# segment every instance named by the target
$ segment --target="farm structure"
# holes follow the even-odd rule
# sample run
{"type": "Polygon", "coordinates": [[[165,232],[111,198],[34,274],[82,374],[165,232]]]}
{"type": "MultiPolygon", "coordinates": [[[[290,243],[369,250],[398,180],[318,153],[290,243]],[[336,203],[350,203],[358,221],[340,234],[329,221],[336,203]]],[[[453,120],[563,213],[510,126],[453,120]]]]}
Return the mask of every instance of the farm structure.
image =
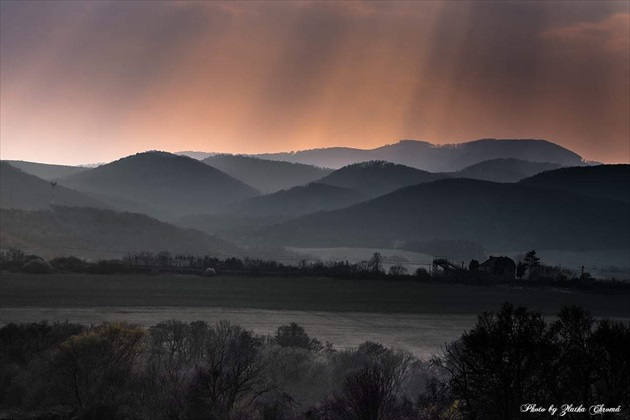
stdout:
{"type": "Polygon", "coordinates": [[[477,270],[484,272],[494,277],[500,278],[503,280],[514,280],[516,272],[516,265],[514,261],[510,258],[505,256],[497,257],[491,256],[488,260],[478,266],[477,270]]]}

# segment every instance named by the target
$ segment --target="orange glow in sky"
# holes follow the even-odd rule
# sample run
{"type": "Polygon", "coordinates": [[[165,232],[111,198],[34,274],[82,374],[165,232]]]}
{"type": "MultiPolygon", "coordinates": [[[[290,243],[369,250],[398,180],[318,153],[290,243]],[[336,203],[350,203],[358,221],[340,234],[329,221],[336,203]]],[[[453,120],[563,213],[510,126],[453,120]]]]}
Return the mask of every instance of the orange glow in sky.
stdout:
{"type": "Polygon", "coordinates": [[[14,2],[1,2],[0,138],[2,158],[73,164],[108,161],[139,151],[154,149],[171,151],[192,150],[239,153],[260,153],[335,146],[370,148],[408,138],[443,144],[486,138],[544,138],[573,150],[589,160],[629,163],[630,155],[630,3],[622,2],[322,2],[14,2]]]}

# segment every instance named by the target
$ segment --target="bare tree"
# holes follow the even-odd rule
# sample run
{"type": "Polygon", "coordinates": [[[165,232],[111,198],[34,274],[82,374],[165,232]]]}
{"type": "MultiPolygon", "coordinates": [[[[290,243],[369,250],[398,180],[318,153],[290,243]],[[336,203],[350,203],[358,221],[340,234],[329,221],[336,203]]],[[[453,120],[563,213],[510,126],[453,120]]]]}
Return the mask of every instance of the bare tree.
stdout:
{"type": "Polygon", "coordinates": [[[205,352],[205,363],[198,368],[190,388],[191,410],[191,417],[196,418],[212,416],[222,419],[230,419],[235,410],[247,408],[262,395],[269,391],[271,387],[266,380],[264,373],[265,367],[261,357],[261,340],[239,326],[234,326],[226,321],[222,321],[209,330],[205,352]]]}
{"type": "Polygon", "coordinates": [[[142,329],[119,323],[112,323],[71,337],[62,343],[54,361],[54,370],[58,376],[59,389],[69,404],[82,411],[97,410],[115,417],[118,409],[125,405],[126,399],[130,395],[131,374],[145,349],[145,334],[142,329]]]}
{"type": "Polygon", "coordinates": [[[324,348],[323,347],[322,343],[318,340],[309,336],[305,331],[303,327],[296,323],[294,321],[288,325],[284,325],[277,328],[276,334],[274,338],[274,342],[283,347],[298,347],[306,349],[310,351],[318,351],[324,348]]]}
{"type": "Polygon", "coordinates": [[[145,383],[146,390],[144,396],[152,401],[149,405],[159,413],[171,419],[179,419],[184,413],[186,401],[186,389],[191,380],[197,364],[204,355],[206,338],[208,334],[209,327],[204,321],[196,321],[190,324],[175,320],[170,320],[156,325],[150,328],[151,344],[151,351],[148,359],[145,383]]]}
{"type": "Polygon", "coordinates": [[[402,388],[412,369],[415,359],[407,352],[390,350],[377,343],[365,342],[358,348],[356,355],[363,360],[363,366],[357,370],[352,371],[346,378],[341,393],[333,399],[332,410],[337,417],[343,419],[370,420],[380,420],[394,418],[398,407],[398,395],[402,388]]]}
{"type": "Polygon", "coordinates": [[[541,405],[549,402],[550,395],[546,392],[548,379],[553,378],[555,347],[553,343],[553,333],[546,325],[540,313],[527,310],[523,307],[516,308],[506,303],[498,313],[485,313],[479,316],[477,325],[469,332],[465,333],[460,340],[446,347],[443,357],[434,361],[451,375],[451,386],[455,397],[463,402],[462,409],[466,419],[498,419],[507,420],[520,417],[519,406],[536,400],[541,405]]]}

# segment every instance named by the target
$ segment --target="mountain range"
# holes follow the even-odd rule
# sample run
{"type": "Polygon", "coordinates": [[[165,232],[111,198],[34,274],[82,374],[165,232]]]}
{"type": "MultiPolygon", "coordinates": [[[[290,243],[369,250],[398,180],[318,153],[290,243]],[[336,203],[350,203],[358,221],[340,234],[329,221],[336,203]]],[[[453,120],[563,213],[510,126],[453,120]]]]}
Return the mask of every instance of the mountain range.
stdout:
{"type": "Polygon", "coordinates": [[[351,246],[392,247],[411,240],[471,240],[491,250],[555,249],[585,250],[596,249],[630,248],[630,203],[600,199],[588,199],[578,194],[556,190],[542,189],[519,184],[505,184],[466,179],[446,179],[404,188],[383,196],[339,210],[310,215],[258,230],[258,241],[304,247],[328,247],[351,246]]]}
{"type": "Polygon", "coordinates": [[[241,181],[266,194],[310,183],[332,172],[331,169],[317,167],[312,165],[267,160],[249,156],[220,154],[203,159],[203,162],[241,181]]]}
{"type": "Polygon", "coordinates": [[[226,241],[191,229],[185,229],[162,222],[145,215],[92,208],[68,207],[56,206],[54,210],[27,211],[4,208],[0,210],[0,245],[3,249],[16,248],[47,257],[70,255],[94,258],[119,258],[128,252],[151,251],[157,252],[166,250],[173,252],[215,255],[240,253],[240,249],[226,241]]]}
{"type": "Polygon", "coordinates": [[[258,195],[258,191],[238,180],[212,167],[192,158],[161,152],[152,151],[133,155],[83,172],[57,179],[60,184],[86,193],[96,194],[99,198],[115,202],[117,206],[124,206],[127,202],[129,207],[145,206],[149,214],[164,219],[170,219],[184,215],[215,211],[225,205],[258,195]]]}
{"type": "Polygon", "coordinates": [[[500,158],[496,159],[486,160],[449,174],[453,177],[467,178],[497,182],[516,182],[542,172],[560,168],[561,164],[546,162],[535,162],[512,158],[500,158]]]}
{"type": "Polygon", "coordinates": [[[369,197],[376,197],[407,186],[430,182],[448,177],[447,175],[439,174],[435,174],[406,166],[384,161],[370,161],[348,165],[335,171],[319,180],[319,183],[331,185],[346,188],[357,191],[369,197]]]}
{"type": "Polygon", "coordinates": [[[86,167],[50,164],[30,162],[25,161],[7,160],[6,162],[14,167],[22,170],[25,172],[46,180],[54,180],[54,179],[79,173],[89,169],[86,167]]]}
{"type": "MultiPolygon", "coordinates": [[[[15,167],[6,161],[0,161],[0,206],[4,208],[9,208],[29,210],[38,210],[50,208],[52,192],[52,187],[50,182],[25,172],[15,167]]],[[[54,193],[54,201],[57,205],[68,206],[86,207],[109,208],[110,206],[94,198],[80,192],[65,187],[61,185],[56,185],[54,193]]]]}
{"type": "MultiPolygon", "coordinates": [[[[95,247],[98,241],[116,245],[104,230],[119,231],[121,248],[150,246],[148,241],[135,242],[123,230],[135,231],[131,221],[193,248],[206,246],[207,235],[189,228],[223,236],[244,246],[351,247],[412,247],[416,249],[456,244],[461,248],[512,251],[532,249],[594,250],[630,248],[630,165],[608,165],[588,166],[578,155],[549,142],[530,140],[482,140],[455,146],[434,146],[424,142],[406,141],[369,151],[343,148],[292,153],[293,157],[334,155],[337,162],[372,154],[413,162],[416,167],[385,160],[366,160],[334,170],[307,164],[268,160],[258,157],[213,154],[201,161],[186,156],[154,151],[141,153],[93,168],[76,168],[27,162],[1,161],[0,206],[17,228],[3,222],[3,242],[25,246],[43,246],[46,234],[55,238],[55,246],[95,247]],[[433,173],[418,168],[420,151],[436,155],[433,167],[460,169],[433,173]],[[50,212],[51,182],[42,176],[55,179],[55,212],[50,212]],[[70,215],[78,219],[75,238],[63,239],[73,229],[70,215]],[[146,219],[135,219],[126,212],[141,213],[146,219]],[[57,219],[44,213],[59,213],[57,219]]],[[[155,245],[171,249],[167,242],[154,239],[155,245]]]]}
{"type": "Polygon", "coordinates": [[[355,190],[318,183],[313,183],[306,185],[248,199],[230,206],[226,210],[212,214],[186,216],[179,219],[179,223],[185,226],[195,228],[203,231],[223,234],[227,233],[232,234],[237,233],[241,235],[248,230],[277,223],[309,214],[346,207],[368,199],[368,197],[355,190]]]}
{"type": "Polygon", "coordinates": [[[351,164],[374,160],[381,160],[404,165],[432,172],[456,172],[468,166],[487,160],[502,158],[516,158],[536,162],[548,162],[558,164],[562,166],[579,166],[587,164],[582,157],[575,153],[554,143],[544,140],[522,139],[482,139],[458,144],[442,145],[436,145],[426,142],[411,140],[402,140],[397,143],[366,150],[343,147],[324,148],[285,153],[276,153],[260,154],[256,156],[266,159],[300,163],[333,168],[337,169],[351,164]]]}
{"type": "Polygon", "coordinates": [[[602,165],[583,167],[572,167],[543,172],[522,180],[520,184],[546,189],[552,189],[572,192],[594,198],[602,198],[630,202],[630,165],[624,164],[617,165],[602,165]]]}

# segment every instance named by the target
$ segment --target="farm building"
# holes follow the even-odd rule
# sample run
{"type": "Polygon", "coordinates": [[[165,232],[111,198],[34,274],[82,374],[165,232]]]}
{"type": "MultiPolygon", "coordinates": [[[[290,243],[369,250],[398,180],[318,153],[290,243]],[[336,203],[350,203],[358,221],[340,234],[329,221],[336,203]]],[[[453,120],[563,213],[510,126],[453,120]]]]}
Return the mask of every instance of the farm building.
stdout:
{"type": "Polygon", "coordinates": [[[485,272],[490,275],[500,278],[504,280],[512,280],[515,278],[516,270],[516,265],[514,261],[510,258],[502,256],[500,257],[495,257],[491,256],[488,260],[483,263],[479,265],[478,270],[485,272]]]}

